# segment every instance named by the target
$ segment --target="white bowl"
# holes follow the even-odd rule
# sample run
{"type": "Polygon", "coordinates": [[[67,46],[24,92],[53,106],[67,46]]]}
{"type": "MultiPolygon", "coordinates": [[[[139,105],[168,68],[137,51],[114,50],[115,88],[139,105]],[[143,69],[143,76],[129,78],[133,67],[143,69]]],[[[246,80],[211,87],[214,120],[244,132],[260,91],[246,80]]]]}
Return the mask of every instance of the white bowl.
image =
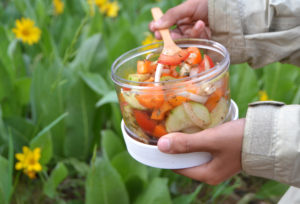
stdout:
{"type": "MultiPolygon", "coordinates": [[[[206,152],[200,152],[177,154],[167,154],[160,151],[156,145],[145,144],[136,140],[129,136],[125,129],[125,124],[122,119],[121,126],[123,135],[126,145],[127,149],[129,153],[133,158],[139,162],[149,166],[158,168],[167,169],[179,169],[193,167],[206,163],[211,160],[212,157],[210,153],[206,152]]],[[[238,108],[235,102],[231,99],[231,104],[229,110],[229,116],[228,121],[238,119],[238,108]]]]}

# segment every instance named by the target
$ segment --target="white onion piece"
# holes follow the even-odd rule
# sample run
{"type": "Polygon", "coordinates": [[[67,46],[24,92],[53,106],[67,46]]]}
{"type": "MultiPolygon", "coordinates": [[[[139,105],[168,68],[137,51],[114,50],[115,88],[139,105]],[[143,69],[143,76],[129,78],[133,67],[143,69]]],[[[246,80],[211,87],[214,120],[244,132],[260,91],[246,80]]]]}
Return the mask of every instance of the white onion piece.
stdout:
{"type": "Polygon", "coordinates": [[[198,74],[198,70],[200,70],[196,67],[195,67],[193,68],[192,68],[190,72],[190,76],[194,76],[198,74]]]}
{"type": "Polygon", "coordinates": [[[153,56],[153,53],[149,53],[146,57],[147,60],[151,59],[149,58],[153,56]]]}
{"type": "Polygon", "coordinates": [[[185,91],[183,92],[176,95],[178,95],[183,96],[195,102],[197,102],[203,104],[207,101],[208,97],[206,96],[202,96],[198,95],[185,91]]]}
{"type": "Polygon", "coordinates": [[[170,69],[164,69],[163,68],[162,73],[169,74],[170,74],[170,69]]]}
{"type": "Polygon", "coordinates": [[[163,68],[163,64],[158,63],[155,74],[155,79],[154,80],[155,82],[159,82],[160,80],[160,79],[162,72],[163,68]]]}

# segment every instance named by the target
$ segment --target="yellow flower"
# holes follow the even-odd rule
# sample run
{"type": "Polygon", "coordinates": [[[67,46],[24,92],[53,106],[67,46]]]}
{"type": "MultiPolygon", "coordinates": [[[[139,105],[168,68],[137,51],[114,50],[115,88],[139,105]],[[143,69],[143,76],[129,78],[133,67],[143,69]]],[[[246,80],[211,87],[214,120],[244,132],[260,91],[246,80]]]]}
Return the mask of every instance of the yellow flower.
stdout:
{"type": "Polygon", "coordinates": [[[113,18],[117,16],[118,15],[119,7],[118,3],[115,1],[113,2],[106,3],[108,4],[106,5],[107,7],[106,15],[109,17],[112,17],[113,18]]]}
{"type": "Polygon", "coordinates": [[[41,30],[37,27],[34,26],[34,21],[28,18],[23,18],[20,20],[16,20],[16,27],[11,30],[16,34],[16,38],[21,39],[23,43],[27,43],[30,45],[31,45],[38,42],[40,39],[41,34],[41,30]]]}
{"type": "Polygon", "coordinates": [[[101,8],[101,7],[105,5],[107,2],[107,0],[94,0],[97,7],[98,6],[100,10],[101,8]]]}
{"type": "Polygon", "coordinates": [[[63,14],[64,8],[64,3],[60,0],[53,0],[54,9],[54,13],[57,15],[61,14],[62,12],[63,14]]]}
{"type": "Polygon", "coordinates": [[[25,146],[22,148],[23,152],[24,153],[16,153],[16,155],[15,156],[18,161],[15,166],[16,170],[22,170],[23,168],[23,171],[28,177],[32,179],[36,177],[35,176],[36,172],[40,172],[42,169],[42,167],[40,163],[39,164],[39,160],[41,156],[41,149],[39,148],[35,148],[32,152],[29,148],[25,146]]]}
{"type": "Polygon", "coordinates": [[[258,100],[262,101],[266,101],[270,100],[266,92],[267,91],[262,90],[260,91],[259,92],[260,99],[258,100]]]}
{"type": "MultiPolygon", "coordinates": [[[[155,39],[153,35],[151,33],[147,33],[147,34],[146,38],[142,41],[142,45],[147,45],[152,43],[159,42],[159,40],[155,39]]],[[[158,47],[160,45],[152,45],[147,47],[149,48],[149,49],[158,47]]]]}
{"type": "Polygon", "coordinates": [[[107,0],[95,0],[95,3],[99,9],[101,13],[105,14],[109,17],[113,17],[112,18],[117,16],[118,15],[119,7],[118,3],[116,1],[112,2],[110,2],[107,0]]]}

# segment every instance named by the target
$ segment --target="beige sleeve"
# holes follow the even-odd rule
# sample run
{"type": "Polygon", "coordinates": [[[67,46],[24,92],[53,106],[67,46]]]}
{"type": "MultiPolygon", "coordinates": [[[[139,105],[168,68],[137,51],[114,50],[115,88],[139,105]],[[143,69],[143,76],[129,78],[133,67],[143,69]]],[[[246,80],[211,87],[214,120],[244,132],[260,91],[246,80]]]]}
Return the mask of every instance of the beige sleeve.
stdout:
{"type": "Polygon", "coordinates": [[[251,175],[268,178],[297,187],[300,187],[300,111],[300,105],[284,105],[281,103],[273,101],[266,102],[268,101],[250,104],[247,112],[245,129],[243,142],[242,157],[242,167],[245,172],[251,175]]]}
{"type": "Polygon", "coordinates": [[[218,41],[228,49],[231,55],[231,62],[234,64],[248,62],[252,67],[256,68],[261,67],[270,63],[279,61],[289,63],[300,66],[300,5],[299,0],[208,0],[209,26],[212,32],[212,40],[218,41]]]}

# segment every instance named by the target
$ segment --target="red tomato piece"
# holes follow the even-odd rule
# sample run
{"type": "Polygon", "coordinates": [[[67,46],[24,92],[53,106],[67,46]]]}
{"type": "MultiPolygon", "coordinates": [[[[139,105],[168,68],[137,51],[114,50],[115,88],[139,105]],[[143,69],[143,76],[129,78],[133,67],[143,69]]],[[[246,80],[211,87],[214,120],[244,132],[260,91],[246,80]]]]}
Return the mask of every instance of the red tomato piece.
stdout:
{"type": "Polygon", "coordinates": [[[186,60],[188,57],[190,53],[186,50],[181,50],[180,52],[176,54],[171,56],[163,54],[161,54],[158,60],[158,64],[159,63],[166,65],[177,65],[186,60]]]}
{"type": "Polygon", "coordinates": [[[151,120],[147,113],[143,111],[138,110],[134,110],[134,116],[139,126],[146,132],[150,134],[153,132],[156,125],[156,122],[153,120],[151,120]]]}
{"type": "Polygon", "coordinates": [[[200,64],[202,59],[201,53],[200,52],[198,48],[196,47],[191,47],[187,48],[187,50],[190,54],[190,56],[187,60],[188,63],[191,64],[200,64]],[[194,56],[191,56],[192,55],[194,56]]]}

